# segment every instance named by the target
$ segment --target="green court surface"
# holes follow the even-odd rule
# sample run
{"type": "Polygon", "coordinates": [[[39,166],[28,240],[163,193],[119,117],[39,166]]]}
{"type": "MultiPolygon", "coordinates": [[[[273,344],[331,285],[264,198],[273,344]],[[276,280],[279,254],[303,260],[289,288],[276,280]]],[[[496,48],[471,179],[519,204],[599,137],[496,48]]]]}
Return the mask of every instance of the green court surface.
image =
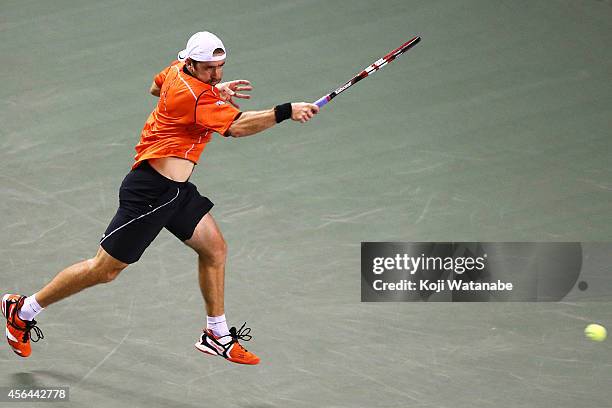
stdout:
{"type": "MultiPolygon", "coordinates": [[[[70,402],[53,405],[71,407],[449,407],[569,407],[602,408],[612,406],[612,342],[590,343],[581,332],[590,321],[612,327],[612,299],[542,303],[360,303],[360,243],[368,241],[612,241],[612,4],[609,0],[425,1],[83,1],[0,1],[0,291],[32,294],[64,267],[94,255],[100,238],[116,209],[118,185],[129,170],[144,121],[157,100],[147,92],[153,76],[174,59],[192,33],[206,29],[220,35],[229,51],[224,79],[248,78],[254,85],[253,98],[240,105],[245,110],[263,109],[288,101],[314,101],[381,56],[417,34],[423,41],[400,59],[333,100],[309,124],[285,123],[252,138],[226,139],[216,136],[204,152],[191,180],[216,204],[213,213],[229,245],[226,285],[226,311],[231,324],[249,323],[254,339],[245,346],[262,357],[261,365],[243,368],[199,353],[192,347],[206,318],[197,283],[195,254],[164,230],[141,259],[111,284],[98,286],[49,307],[37,319],[46,336],[28,360],[21,360],[5,345],[0,348],[0,386],[70,386],[70,402]]],[[[600,275],[610,283],[610,266],[600,275]]]]}

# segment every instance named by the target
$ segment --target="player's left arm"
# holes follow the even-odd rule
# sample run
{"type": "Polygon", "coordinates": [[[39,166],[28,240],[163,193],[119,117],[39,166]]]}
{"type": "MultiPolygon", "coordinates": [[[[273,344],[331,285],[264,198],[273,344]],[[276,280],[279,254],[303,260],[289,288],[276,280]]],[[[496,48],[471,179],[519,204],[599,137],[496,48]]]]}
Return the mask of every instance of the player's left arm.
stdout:
{"type": "Polygon", "coordinates": [[[179,63],[179,61],[173,61],[170,65],[160,72],[155,76],[149,90],[150,94],[159,97],[161,93],[161,88],[169,71],[170,71],[171,67],[179,63]]]}

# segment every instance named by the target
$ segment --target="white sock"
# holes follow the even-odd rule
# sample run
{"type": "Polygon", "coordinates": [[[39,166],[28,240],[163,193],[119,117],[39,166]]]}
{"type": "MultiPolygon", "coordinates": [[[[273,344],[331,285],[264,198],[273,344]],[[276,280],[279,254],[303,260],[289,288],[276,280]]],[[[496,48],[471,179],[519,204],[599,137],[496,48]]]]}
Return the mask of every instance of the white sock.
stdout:
{"type": "Polygon", "coordinates": [[[26,298],[21,308],[18,312],[18,316],[23,320],[31,321],[38,314],[44,309],[38,303],[35,298],[36,293],[26,298]]]}
{"type": "Polygon", "coordinates": [[[228,335],[229,331],[226,320],[225,314],[219,316],[207,316],[207,329],[211,330],[215,336],[219,337],[228,335]]]}

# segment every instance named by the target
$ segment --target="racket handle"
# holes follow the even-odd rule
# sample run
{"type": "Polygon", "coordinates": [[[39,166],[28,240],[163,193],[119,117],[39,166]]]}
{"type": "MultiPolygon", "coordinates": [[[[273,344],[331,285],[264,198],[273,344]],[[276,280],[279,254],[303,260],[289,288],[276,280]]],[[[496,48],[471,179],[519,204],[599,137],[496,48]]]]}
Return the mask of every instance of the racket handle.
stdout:
{"type": "Polygon", "coordinates": [[[313,103],[314,104],[318,106],[320,108],[322,107],[330,101],[328,100],[330,100],[328,95],[325,95],[313,103]]]}

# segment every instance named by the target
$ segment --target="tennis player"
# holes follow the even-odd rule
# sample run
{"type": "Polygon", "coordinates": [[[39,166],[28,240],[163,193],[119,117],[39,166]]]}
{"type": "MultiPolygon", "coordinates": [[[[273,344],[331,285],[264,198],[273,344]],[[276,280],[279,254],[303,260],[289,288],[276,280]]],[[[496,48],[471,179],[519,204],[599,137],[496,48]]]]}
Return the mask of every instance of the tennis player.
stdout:
{"type": "Polygon", "coordinates": [[[198,32],[191,37],[178,59],[154,77],[149,93],[159,97],[157,105],[146,121],[138,144],[132,169],[123,180],[119,192],[119,208],[103,235],[96,256],[64,269],[39,291],[28,297],[16,294],[5,294],[2,298],[2,313],[7,318],[6,337],[13,351],[22,358],[31,355],[31,344],[45,337],[33,318],[48,306],[91,286],[112,281],[130,264],[136,262],[164,227],[198,254],[199,283],[207,313],[207,324],[195,346],[200,351],[242,364],[257,364],[260,360],[255,354],[244,349],[239,340],[251,340],[249,327],[228,328],[224,307],[224,279],[227,248],[223,236],[210,212],[214,204],[206,197],[201,195],[189,179],[205,147],[215,133],[228,137],[243,137],[257,134],[287,119],[305,123],[318,112],[318,106],[308,103],[285,103],[268,110],[240,112],[234,98],[249,99],[250,95],[241,93],[252,89],[249,81],[240,80],[221,83],[227,52],[221,40],[211,32],[198,32]]]}

